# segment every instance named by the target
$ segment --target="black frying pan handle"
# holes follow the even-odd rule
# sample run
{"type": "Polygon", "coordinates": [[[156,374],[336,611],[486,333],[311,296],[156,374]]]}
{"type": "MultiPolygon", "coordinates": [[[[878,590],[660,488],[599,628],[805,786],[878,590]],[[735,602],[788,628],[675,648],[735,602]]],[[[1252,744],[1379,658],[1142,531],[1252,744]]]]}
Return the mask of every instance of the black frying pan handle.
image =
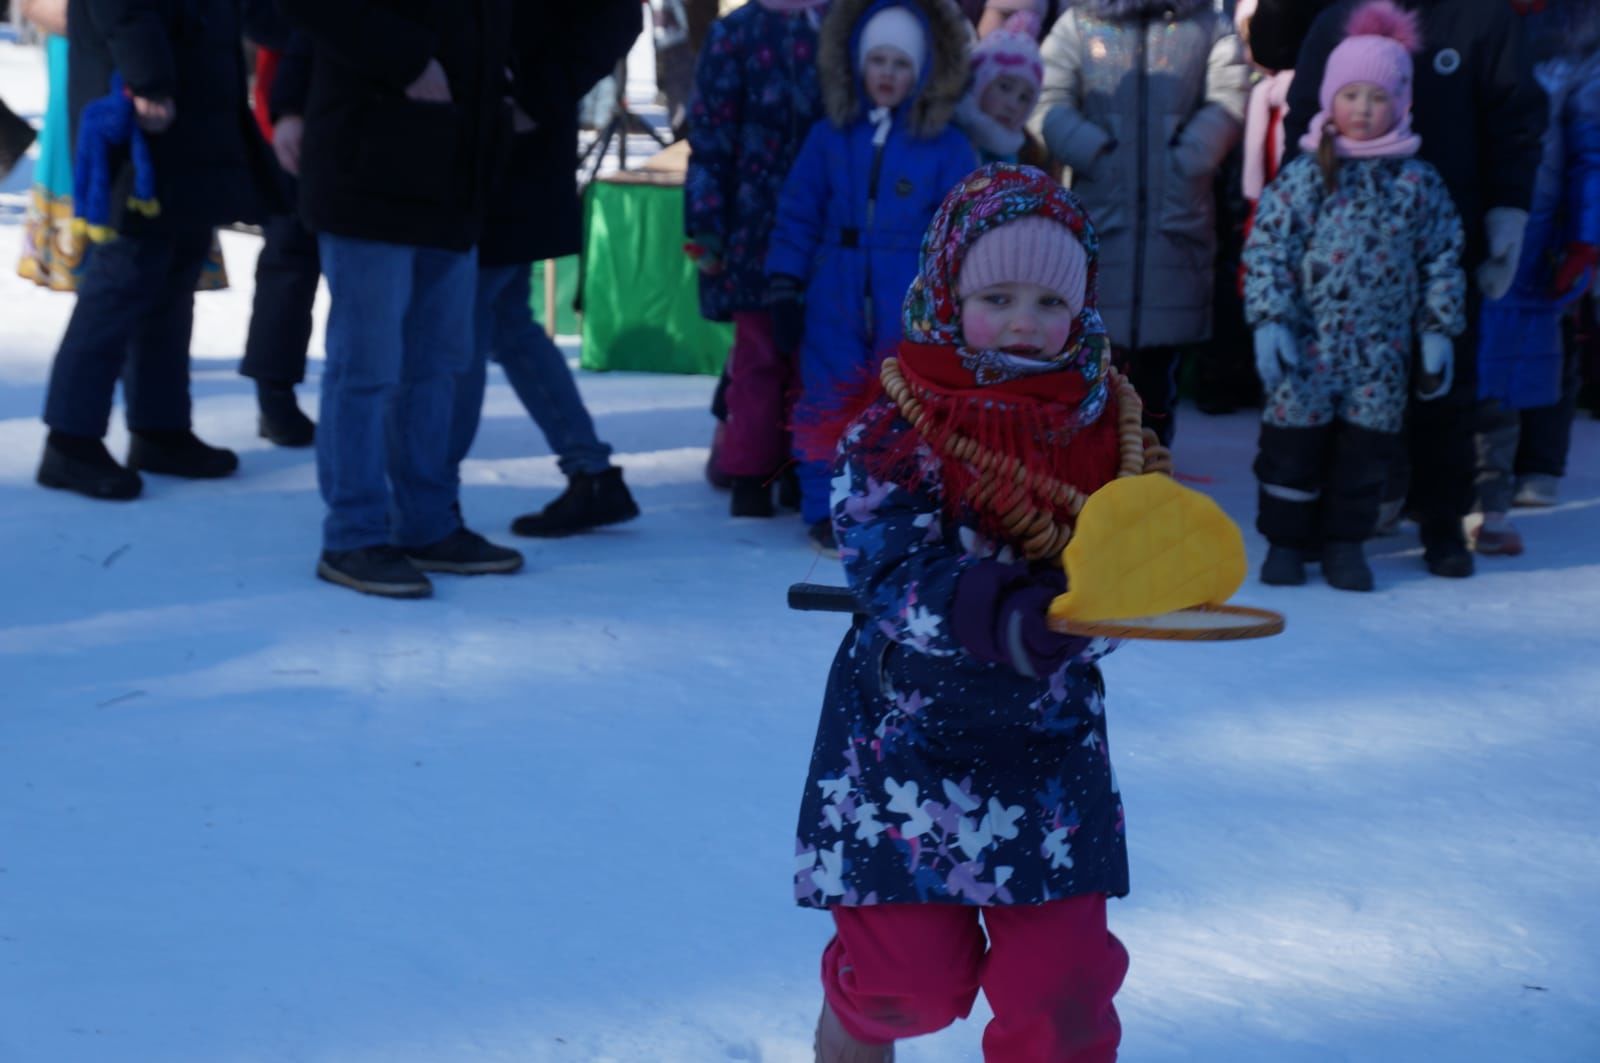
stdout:
{"type": "Polygon", "coordinates": [[[793,584],[788,588],[787,603],[789,608],[802,611],[815,611],[853,613],[857,611],[856,601],[847,587],[802,582],[793,584]]]}

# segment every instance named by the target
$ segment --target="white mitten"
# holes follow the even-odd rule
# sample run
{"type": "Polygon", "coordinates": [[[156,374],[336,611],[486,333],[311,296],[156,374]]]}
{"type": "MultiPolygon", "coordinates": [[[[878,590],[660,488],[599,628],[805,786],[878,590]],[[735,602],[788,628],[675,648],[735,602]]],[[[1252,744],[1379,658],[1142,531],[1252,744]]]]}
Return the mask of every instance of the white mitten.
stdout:
{"type": "Polygon", "coordinates": [[[1421,361],[1425,378],[1430,381],[1437,379],[1439,385],[1427,391],[1418,388],[1418,398],[1424,401],[1436,399],[1448,393],[1452,387],[1455,353],[1452,338],[1440,333],[1424,333],[1421,338],[1421,361]]]}
{"type": "Polygon", "coordinates": [[[1254,331],[1254,347],[1256,366],[1265,392],[1272,392],[1282,380],[1285,370],[1298,364],[1299,356],[1293,335],[1286,326],[1276,323],[1268,323],[1260,326],[1254,331]]]}
{"type": "Polygon", "coordinates": [[[1499,207],[1488,210],[1484,218],[1488,245],[1488,256],[1477,270],[1477,281],[1484,296],[1489,299],[1500,299],[1508,292],[1515,277],[1528,218],[1527,212],[1518,208],[1499,207]]]}

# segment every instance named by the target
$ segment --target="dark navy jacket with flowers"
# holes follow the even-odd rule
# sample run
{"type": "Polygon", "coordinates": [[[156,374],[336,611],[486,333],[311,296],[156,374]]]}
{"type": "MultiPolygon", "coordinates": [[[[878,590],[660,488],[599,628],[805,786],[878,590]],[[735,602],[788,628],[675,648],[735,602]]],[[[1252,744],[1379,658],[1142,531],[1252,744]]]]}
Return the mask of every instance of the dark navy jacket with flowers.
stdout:
{"type": "MultiPolygon", "coordinates": [[[[1115,645],[1099,639],[1051,675],[1039,680],[972,657],[953,636],[950,615],[958,577],[981,559],[1017,560],[964,524],[945,517],[937,458],[924,444],[918,452],[922,481],[915,489],[870,478],[855,452],[861,436],[855,427],[846,434],[833,472],[832,516],[851,590],[861,611],[841,644],[829,678],[799,820],[795,888],[798,904],[815,907],[890,903],[1033,904],[1075,895],[1127,893],[1128,871],[1122,808],[1109,758],[1098,659],[1115,645]]],[[[889,446],[912,427],[900,418],[880,445],[889,446]]]]}
{"type": "Polygon", "coordinates": [[[765,285],[764,263],[780,191],[809,130],[823,112],[816,61],[818,38],[817,13],[772,11],[753,1],[713,24],[698,61],[694,96],[689,109],[690,160],[685,181],[685,233],[691,237],[716,237],[725,267],[719,274],[700,276],[701,312],[707,319],[727,321],[733,312],[760,309],[765,285]]]}

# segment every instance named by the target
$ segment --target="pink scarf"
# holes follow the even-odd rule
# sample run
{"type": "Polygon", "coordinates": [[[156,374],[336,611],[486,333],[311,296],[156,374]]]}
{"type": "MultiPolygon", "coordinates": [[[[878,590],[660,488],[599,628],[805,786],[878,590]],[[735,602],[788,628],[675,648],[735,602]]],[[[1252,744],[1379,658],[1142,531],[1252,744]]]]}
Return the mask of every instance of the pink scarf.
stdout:
{"type": "MultiPolygon", "coordinates": [[[[1421,147],[1421,138],[1412,131],[1410,116],[1408,112],[1388,133],[1368,141],[1353,141],[1339,135],[1334,136],[1334,148],[1336,155],[1342,158],[1399,158],[1415,156],[1421,147]]],[[[1319,149],[1323,128],[1332,120],[1326,112],[1318,111],[1300,142],[1302,150],[1313,153],[1319,149]]]]}
{"type": "Polygon", "coordinates": [[[1249,97],[1245,122],[1242,189],[1246,199],[1258,201],[1265,186],[1280,167],[1285,148],[1283,126],[1287,111],[1287,97],[1293,78],[1293,70],[1268,75],[1257,83],[1249,97]],[[1273,157],[1268,158],[1269,141],[1273,157]]]}

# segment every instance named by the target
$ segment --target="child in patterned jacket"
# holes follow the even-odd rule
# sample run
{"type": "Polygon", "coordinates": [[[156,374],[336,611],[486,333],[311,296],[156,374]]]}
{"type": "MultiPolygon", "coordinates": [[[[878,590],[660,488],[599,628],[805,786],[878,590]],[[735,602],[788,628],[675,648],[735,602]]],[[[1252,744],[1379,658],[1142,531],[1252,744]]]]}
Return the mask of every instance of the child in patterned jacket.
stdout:
{"type": "Polygon", "coordinates": [[[733,341],[727,362],[726,424],[721,443],[713,448],[716,471],[731,478],[731,515],[738,517],[775,516],[772,485],[778,470],[789,462],[790,444],[787,423],[799,373],[791,361],[776,349],[772,316],[764,302],[766,283],[764,264],[781,189],[802,142],[823,108],[817,65],[818,34],[827,0],[756,0],[714,22],[696,66],[694,94],[688,112],[689,159],[684,188],[685,247],[698,268],[701,313],[708,320],[733,322],[733,341]]]}
{"type": "Polygon", "coordinates": [[[1096,306],[1098,240],[1077,199],[1038,169],[995,162],[970,174],[945,198],[924,240],[919,271],[904,301],[902,343],[825,424],[800,429],[803,453],[832,453],[832,519],[857,613],[831,668],[799,819],[795,892],[798,904],[831,912],[836,932],[821,961],[825,1003],[817,1032],[817,1059],[829,1063],[891,1060],[894,1041],[936,1031],[967,1015],[981,988],[995,1013],[983,1039],[985,1060],[1103,1063],[1114,1059],[1121,1032],[1112,1001],[1126,971],[1127,953],[1106,927],[1107,898],[1127,894],[1128,871],[1122,807],[1107,751],[1103,680],[1096,663],[1114,644],[1057,634],[1047,625],[1046,606],[1065,588],[1058,545],[1075,518],[1074,498],[1149,467],[1154,434],[1140,431],[1140,402],[1130,383],[1110,370],[1109,346],[1096,306]],[[1016,479],[984,474],[997,465],[1027,471],[1016,479]]]}
{"type": "Polygon", "coordinates": [[[1452,338],[1465,329],[1462,223],[1438,171],[1415,156],[1422,142],[1411,130],[1412,54],[1418,46],[1417,18],[1385,0],[1373,0],[1353,11],[1344,40],[1330,53],[1320,91],[1321,109],[1302,142],[1304,150],[1265,188],[1244,254],[1246,315],[1255,332],[1256,361],[1266,395],[1255,471],[1260,483],[1257,527],[1271,545],[1260,579],[1275,586],[1305,583],[1305,563],[1320,551],[1324,579],[1333,587],[1359,592],[1374,588],[1362,544],[1375,528],[1386,471],[1400,444],[1414,345],[1420,336],[1422,370],[1417,393],[1425,401],[1448,393],[1455,357],[1452,338]]]}

